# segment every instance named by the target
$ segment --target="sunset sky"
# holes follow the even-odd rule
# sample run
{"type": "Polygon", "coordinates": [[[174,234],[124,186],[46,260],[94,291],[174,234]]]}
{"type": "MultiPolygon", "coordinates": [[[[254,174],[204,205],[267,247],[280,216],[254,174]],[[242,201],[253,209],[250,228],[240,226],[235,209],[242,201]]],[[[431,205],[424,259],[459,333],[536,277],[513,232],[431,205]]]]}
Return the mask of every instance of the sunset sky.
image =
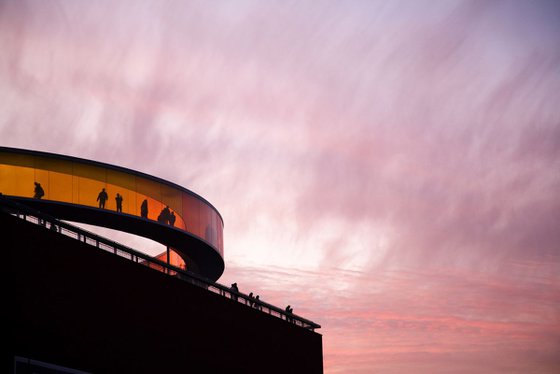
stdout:
{"type": "MultiPolygon", "coordinates": [[[[240,291],[260,294],[262,300],[281,306],[292,305],[295,313],[322,325],[325,373],[560,373],[560,1],[154,1],[0,0],[0,145],[59,153],[120,165],[173,181],[207,198],[224,217],[226,271],[220,280],[222,284],[238,283],[240,291]]],[[[137,240],[135,248],[155,254],[162,248],[137,240]]]]}

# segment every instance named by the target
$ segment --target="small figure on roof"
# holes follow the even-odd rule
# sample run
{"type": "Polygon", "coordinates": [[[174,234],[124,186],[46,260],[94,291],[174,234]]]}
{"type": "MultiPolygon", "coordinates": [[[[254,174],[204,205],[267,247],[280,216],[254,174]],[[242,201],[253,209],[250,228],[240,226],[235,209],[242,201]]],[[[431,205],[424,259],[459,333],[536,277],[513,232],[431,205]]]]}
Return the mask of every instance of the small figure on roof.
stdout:
{"type": "Polygon", "coordinates": [[[236,293],[240,292],[239,291],[238,286],[237,288],[237,283],[233,283],[231,286],[231,290],[235,292],[233,293],[231,293],[231,298],[236,301],[238,300],[238,297],[236,293]]]}
{"type": "Polygon", "coordinates": [[[258,310],[262,310],[262,305],[260,303],[260,299],[259,295],[256,295],[254,304],[254,308],[256,308],[258,310]]]}
{"type": "Polygon", "coordinates": [[[288,322],[292,322],[293,320],[292,314],[293,310],[290,305],[288,305],[285,310],[286,312],[286,319],[288,322]]]}

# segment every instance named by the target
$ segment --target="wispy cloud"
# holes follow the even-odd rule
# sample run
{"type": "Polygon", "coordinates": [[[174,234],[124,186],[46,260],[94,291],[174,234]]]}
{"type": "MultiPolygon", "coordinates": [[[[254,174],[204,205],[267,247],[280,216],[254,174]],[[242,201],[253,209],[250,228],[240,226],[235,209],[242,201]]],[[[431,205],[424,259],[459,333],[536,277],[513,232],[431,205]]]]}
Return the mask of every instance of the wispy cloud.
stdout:
{"type": "Polygon", "coordinates": [[[235,281],[277,305],[292,304],[296,312],[323,324],[326,372],[544,372],[557,372],[559,345],[560,229],[560,111],[557,104],[560,87],[560,9],[555,2],[518,3],[506,2],[404,2],[300,3],[244,1],[209,5],[198,2],[139,2],[3,1],[0,5],[0,107],[0,138],[3,145],[51,151],[118,164],[172,180],[208,198],[225,217],[226,266],[223,282],[235,281]]]}

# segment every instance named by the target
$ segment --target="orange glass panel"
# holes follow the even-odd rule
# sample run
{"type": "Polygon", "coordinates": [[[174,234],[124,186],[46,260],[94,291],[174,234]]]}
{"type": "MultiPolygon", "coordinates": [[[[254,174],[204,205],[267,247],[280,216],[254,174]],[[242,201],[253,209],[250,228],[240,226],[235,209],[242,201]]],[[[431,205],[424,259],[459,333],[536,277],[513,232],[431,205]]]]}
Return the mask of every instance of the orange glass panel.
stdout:
{"type": "Polygon", "coordinates": [[[93,180],[99,181],[105,183],[107,178],[106,169],[99,167],[90,165],[80,164],[77,162],[73,162],[73,174],[76,176],[93,180]]]}
{"type": "Polygon", "coordinates": [[[49,171],[49,195],[48,199],[53,200],[71,203],[73,202],[72,197],[72,174],[64,174],[52,171],[49,171]]]}
{"type": "Polygon", "coordinates": [[[6,195],[15,195],[16,187],[16,170],[13,166],[4,164],[0,166],[0,192],[6,195]]]}
{"type": "Polygon", "coordinates": [[[79,204],[79,182],[80,178],[76,176],[73,175],[72,178],[72,202],[76,204],[79,204]]]}
{"type": "MultiPolygon", "coordinates": [[[[95,207],[99,207],[99,203],[97,199],[100,192],[105,187],[105,183],[96,180],[80,177],[82,178],[78,178],[78,190],[79,188],[78,197],[78,203],[84,205],[95,207]]],[[[105,208],[108,208],[109,203],[106,203],[105,208]]]]}
{"type": "Polygon", "coordinates": [[[99,208],[98,195],[104,187],[109,198],[105,203],[105,209],[116,210],[116,193],[122,196],[122,212],[140,216],[141,204],[145,199],[148,203],[148,219],[156,220],[166,205],[176,217],[174,226],[189,232],[207,241],[223,255],[223,224],[217,212],[205,202],[193,195],[159,182],[105,167],[83,164],[77,161],[53,159],[46,157],[0,152],[0,192],[9,195],[25,197],[34,197],[34,182],[40,183],[44,191],[43,199],[48,199],[90,206],[99,208]]]}
{"type": "Polygon", "coordinates": [[[68,202],[72,202],[72,176],[73,168],[71,162],[64,160],[49,159],[37,157],[35,157],[35,162],[36,175],[41,174],[38,170],[48,171],[48,191],[45,191],[46,193],[44,198],[47,199],[68,202]]]}
{"type": "Polygon", "coordinates": [[[107,172],[107,182],[110,189],[109,197],[114,203],[116,209],[116,193],[119,193],[122,197],[122,212],[130,214],[138,215],[136,203],[136,179],[133,175],[128,175],[124,173],[108,169],[107,172]]]}
{"type": "MultiPolygon", "coordinates": [[[[136,177],[136,188],[138,196],[136,200],[137,202],[137,206],[140,207],[145,198],[148,203],[148,218],[152,220],[157,220],[157,218],[163,208],[161,201],[160,185],[156,182],[139,177],[136,177]]],[[[138,216],[141,213],[138,211],[138,216]]]]}
{"type": "MultiPolygon", "coordinates": [[[[183,259],[181,258],[179,254],[172,249],[170,249],[169,252],[169,263],[174,266],[178,267],[184,270],[187,270],[187,266],[183,259]]],[[[167,263],[168,258],[167,256],[167,252],[164,252],[154,257],[161,261],[167,263]]]]}

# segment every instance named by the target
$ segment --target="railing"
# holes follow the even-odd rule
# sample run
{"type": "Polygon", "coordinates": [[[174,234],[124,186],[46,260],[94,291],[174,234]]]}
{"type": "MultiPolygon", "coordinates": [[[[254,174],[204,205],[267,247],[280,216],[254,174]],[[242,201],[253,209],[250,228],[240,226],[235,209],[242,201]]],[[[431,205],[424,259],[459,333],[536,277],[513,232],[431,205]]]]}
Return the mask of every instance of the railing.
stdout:
{"type": "Polygon", "coordinates": [[[217,294],[262,312],[284,320],[293,324],[313,331],[321,326],[313,322],[291,313],[285,311],[275,306],[254,298],[225,286],[183,269],[171,265],[129,247],[57,219],[49,215],[22,204],[13,201],[7,197],[0,194],[0,210],[4,211],[27,222],[35,224],[108,252],[137,263],[141,264],[217,294]]]}

